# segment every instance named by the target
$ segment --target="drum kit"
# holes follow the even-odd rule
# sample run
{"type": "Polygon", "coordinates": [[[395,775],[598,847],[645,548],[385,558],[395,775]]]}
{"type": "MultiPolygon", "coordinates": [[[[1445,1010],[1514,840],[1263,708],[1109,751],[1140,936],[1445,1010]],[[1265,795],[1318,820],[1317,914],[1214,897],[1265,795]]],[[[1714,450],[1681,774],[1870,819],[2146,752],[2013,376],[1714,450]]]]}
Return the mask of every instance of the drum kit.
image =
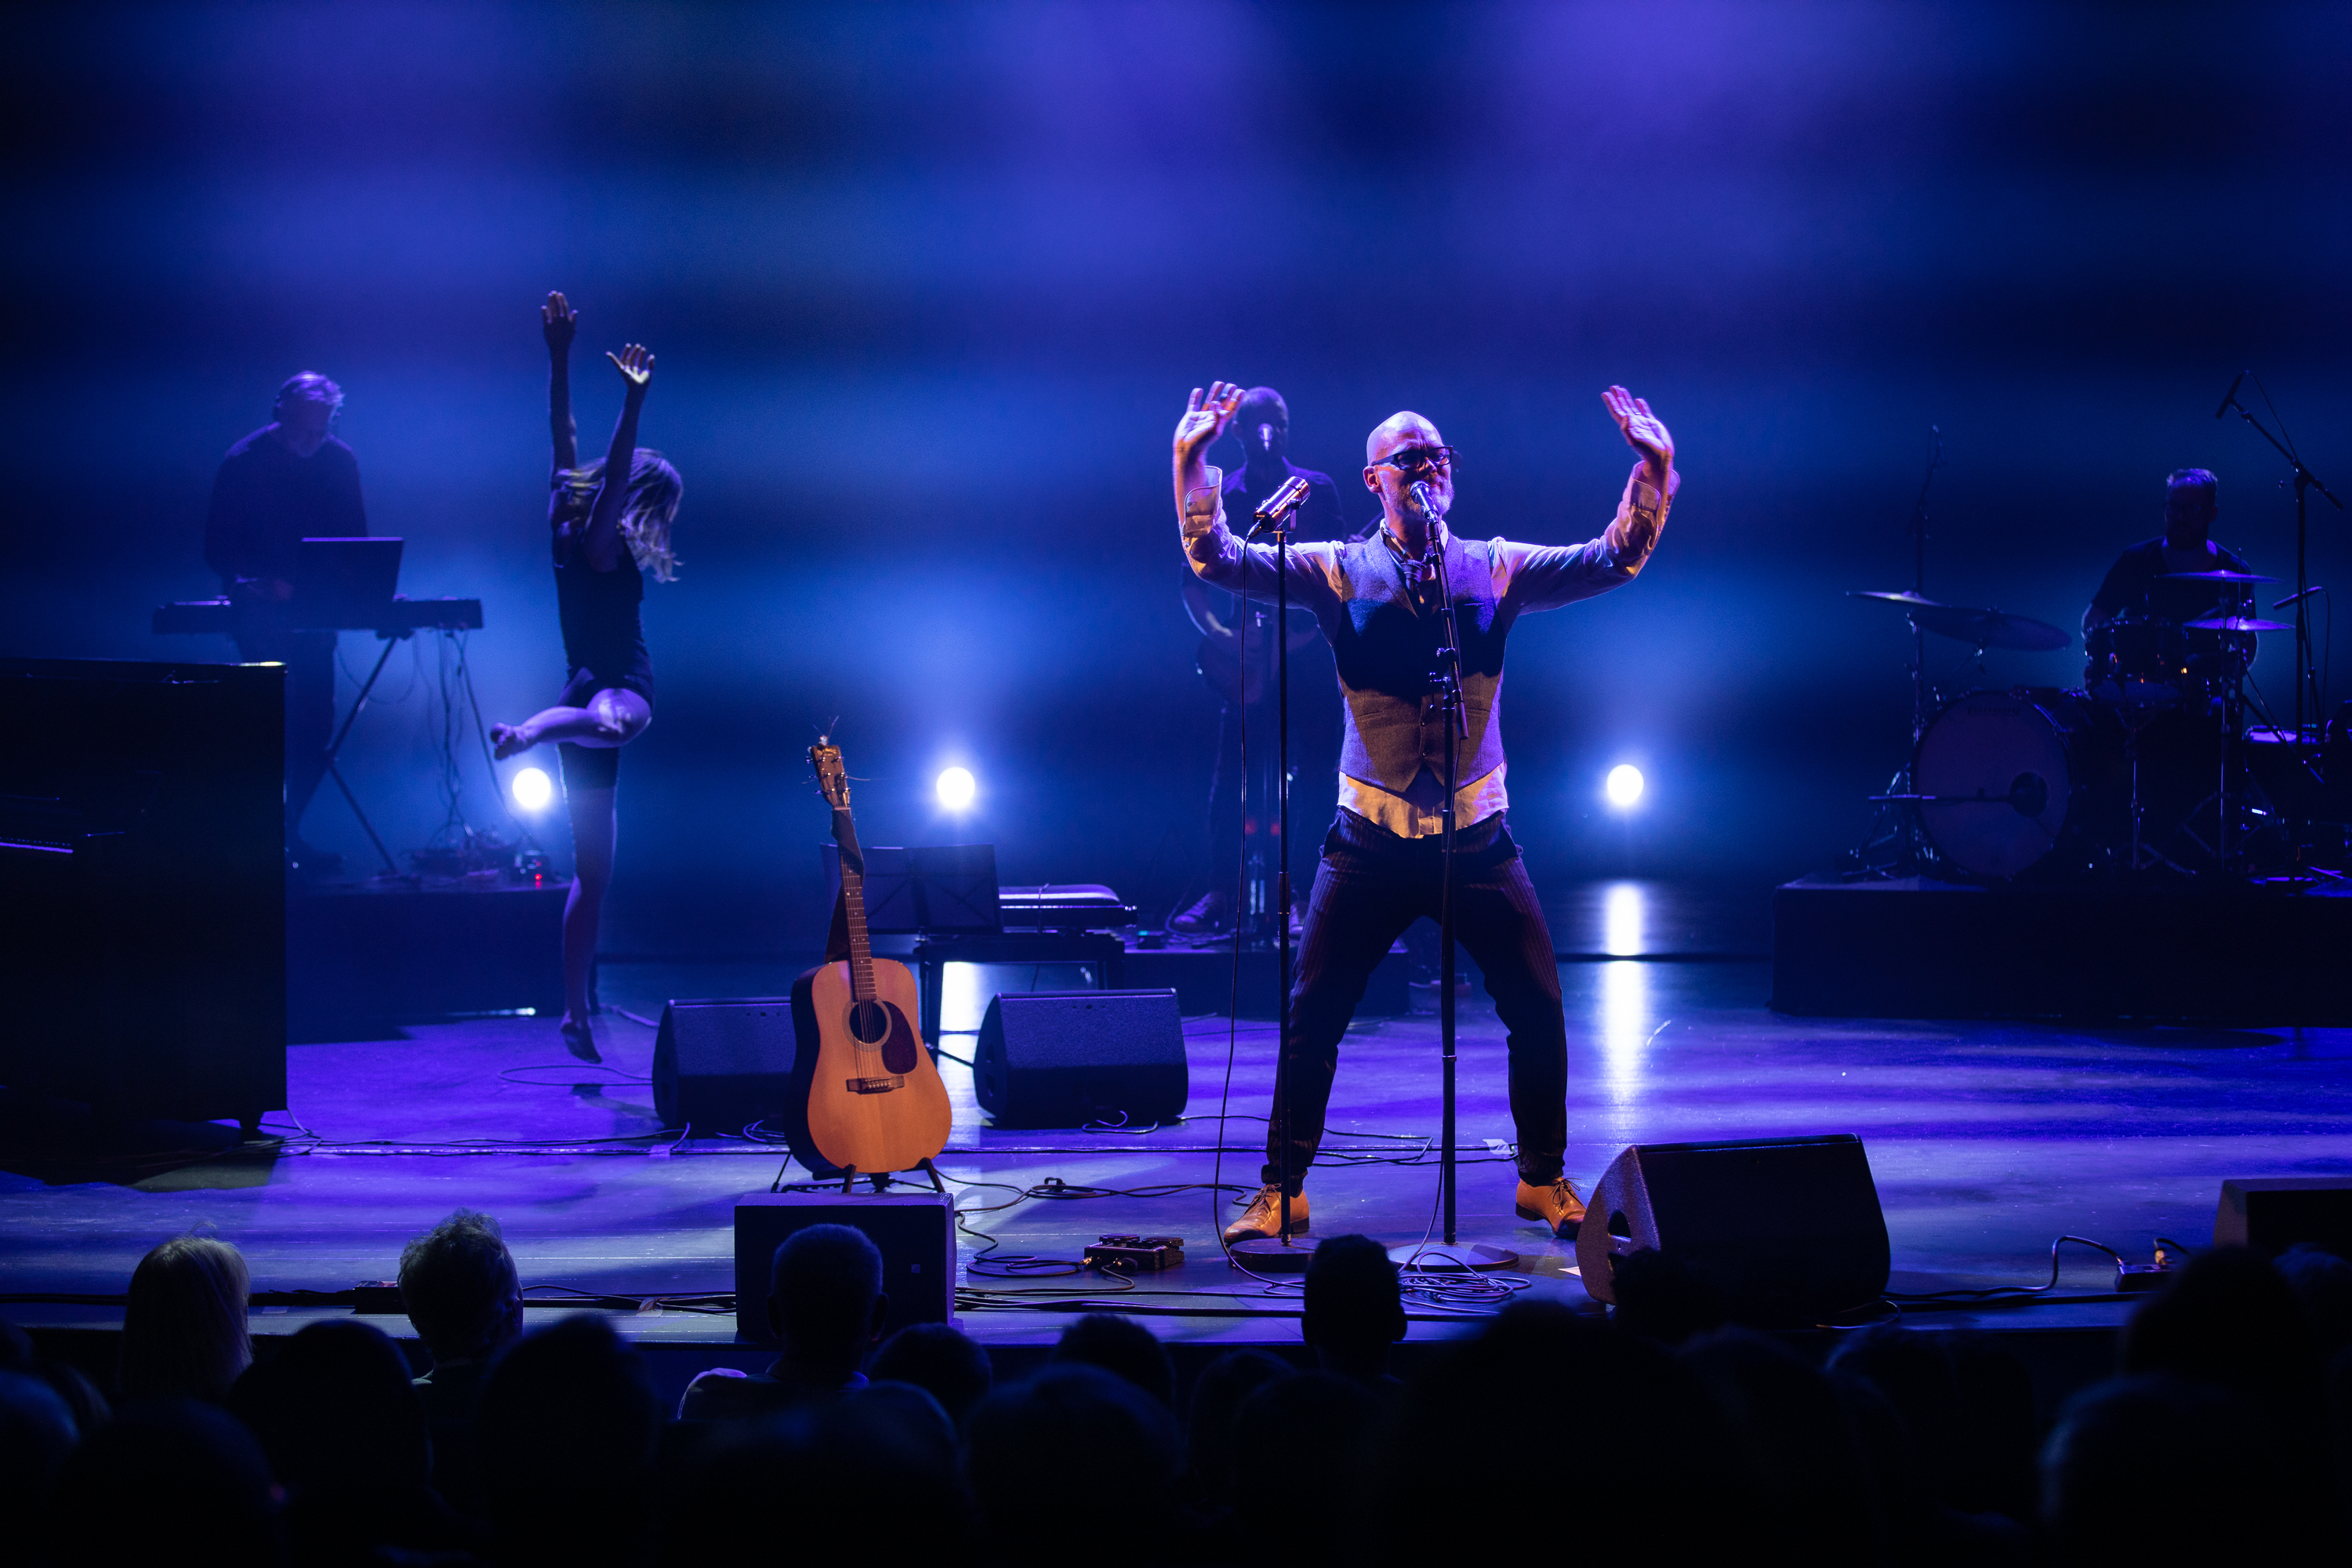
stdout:
{"type": "MultiPolygon", "coordinates": [[[[1849,595],[1901,608],[1915,631],[1915,715],[1911,761],[1887,793],[1871,796],[1883,813],[1859,858],[1873,868],[2001,880],[2152,871],[2218,876],[2244,871],[2265,848],[2282,861],[2296,858],[2295,823],[2314,822],[2326,800],[2320,745],[2273,726],[2248,727],[2248,674],[2260,636],[2295,629],[2217,603],[2228,613],[2181,622],[2128,614],[2089,631],[2083,687],[1969,690],[1933,705],[1924,675],[1925,637],[1930,634],[1986,649],[2054,652],[2073,640],[2060,626],[2004,612],[1936,603],[1915,592],[1860,592],[1849,595]]],[[[2210,584],[2217,600],[2242,601],[2266,575],[2220,570],[2166,574],[2169,582],[2210,584]]]]}

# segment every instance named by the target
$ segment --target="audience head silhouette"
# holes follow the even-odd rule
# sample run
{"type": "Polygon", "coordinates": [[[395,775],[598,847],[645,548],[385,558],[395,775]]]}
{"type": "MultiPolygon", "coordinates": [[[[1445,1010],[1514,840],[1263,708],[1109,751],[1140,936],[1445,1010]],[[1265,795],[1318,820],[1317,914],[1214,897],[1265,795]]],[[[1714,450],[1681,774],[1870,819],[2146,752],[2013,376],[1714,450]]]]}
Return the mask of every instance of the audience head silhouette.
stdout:
{"type": "Polygon", "coordinates": [[[891,1381],[914,1385],[932,1394],[951,1420],[959,1424],[992,1388],[992,1369],[987,1351],[966,1334],[945,1323],[919,1323],[908,1326],[891,1336],[876,1353],[869,1371],[876,1382],[891,1381]]]}
{"type": "Polygon", "coordinates": [[[127,1399],[180,1396],[219,1402],[253,1360],[247,1315],[251,1286],[247,1263],[235,1247],[215,1237],[190,1234],[173,1238],[150,1251],[134,1269],[127,1300],[121,1344],[121,1390],[127,1399]]]}
{"type": "Polygon", "coordinates": [[[1129,1318],[1106,1311],[1084,1314],[1064,1330],[1050,1356],[1052,1363],[1094,1365],[1125,1380],[1166,1407],[1173,1407],[1174,1373],[1165,1349],[1150,1331],[1129,1318]]]}
{"type": "Polygon", "coordinates": [[[277,1568],[288,1562],[270,1470],[257,1442],[239,1421],[210,1405],[184,1398],[157,1397],[134,1405],[84,1441],[66,1465],[51,1499],[50,1561],[87,1568],[277,1568]]]}
{"type": "Polygon", "coordinates": [[[782,1363],[798,1372],[843,1383],[854,1373],[880,1334],[887,1309],[881,1255],[865,1233],[852,1226],[827,1224],[810,1226],[790,1236],[773,1254],[767,1318],[782,1348],[782,1363]]]}
{"type": "Polygon", "coordinates": [[[1175,1423],[1167,1407],[1126,1379],[1091,1365],[1064,1362],[1051,1364],[1028,1382],[995,1391],[973,1411],[964,1436],[963,1463],[971,1493],[999,1554],[1033,1550],[1039,1542],[1061,1538],[1070,1528],[1072,1502],[1079,1499],[1090,1516],[1107,1521],[1159,1521],[1170,1514],[1181,1449],[1175,1423]]]}
{"type": "Polygon", "coordinates": [[[518,1272],[495,1218],[463,1207],[407,1245],[401,1255],[398,1279],[404,1309],[436,1363],[486,1359],[521,1332],[523,1308],[518,1272]]]}
{"type": "Polygon", "coordinates": [[[659,1415],[643,1359],[598,1316],[583,1313],[524,1335],[492,1365],[476,1419],[485,1506],[502,1557],[511,1561],[594,1563],[636,1562],[649,1524],[647,1496],[659,1415]]]}
{"type": "Polygon", "coordinates": [[[1315,1248],[1306,1271],[1302,1337],[1318,1353],[1325,1371],[1365,1381],[1385,1380],[1391,1346],[1404,1337],[1407,1329],[1397,1268],[1381,1244],[1360,1234],[1328,1238],[1315,1248]]]}

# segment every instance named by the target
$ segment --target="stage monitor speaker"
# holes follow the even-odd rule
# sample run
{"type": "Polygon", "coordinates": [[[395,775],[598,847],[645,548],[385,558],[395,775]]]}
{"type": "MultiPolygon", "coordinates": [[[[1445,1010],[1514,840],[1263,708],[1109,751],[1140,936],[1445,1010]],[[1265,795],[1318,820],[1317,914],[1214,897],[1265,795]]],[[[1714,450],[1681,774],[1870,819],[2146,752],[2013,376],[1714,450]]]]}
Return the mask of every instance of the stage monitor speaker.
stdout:
{"type": "Polygon", "coordinates": [[[950,1197],[940,1194],[877,1194],[862,1192],[761,1194],[740,1198],[734,1211],[737,1336],[740,1342],[775,1343],[767,1310],[773,1257],[778,1247],[794,1232],[817,1225],[838,1224],[862,1230],[881,1252],[884,1266],[883,1287],[888,1297],[885,1333],[918,1322],[949,1322],[953,1300],[955,1260],[954,1215],[950,1197]]]}
{"type": "Polygon", "coordinates": [[[2243,1246],[2266,1258],[2274,1258],[2298,1243],[2306,1243],[2352,1260],[2352,1176],[2334,1176],[2228,1179],[2222,1184],[2213,1236],[2214,1246],[2243,1246]]]}
{"type": "Polygon", "coordinates": [[[975,1089],[980,1104],[1001,1127],[1075,1127],[1098,1119],[1130,1127],[1152,1126],[1181,1116],[1189,1098],[1189,1073],[1176,991],[1166,989],[1000,994],[992,1000],[984,1016],[975,1058],[975,1089]]]}
{"type": "Polygon", "coordinates": [[[1613,1160],[1594,1188],[1576,1244],[1582,1284],[1595,1299],[1614,1303],[1616,1258],[1639,1250],[1656,1249],[1719,1289],[1735,1319],[1760,1326],[1809,1324],[1874,1303],[1886,1289],[1892,1258],[1883,1215],[1862,1141],[1853,1134],[1630,1146],[1613,1160]]]}
{"type": "Polygon", "coordinates": [[[790,996],[763,998],[673,1000],[666,1005],[658,1029],[651,1077],[656,1110],[666,1128],[695,1127],[706,1134],[732,1133],[764,1119],[782,1131],[792,1105],[795,1043],[790,996]]]}

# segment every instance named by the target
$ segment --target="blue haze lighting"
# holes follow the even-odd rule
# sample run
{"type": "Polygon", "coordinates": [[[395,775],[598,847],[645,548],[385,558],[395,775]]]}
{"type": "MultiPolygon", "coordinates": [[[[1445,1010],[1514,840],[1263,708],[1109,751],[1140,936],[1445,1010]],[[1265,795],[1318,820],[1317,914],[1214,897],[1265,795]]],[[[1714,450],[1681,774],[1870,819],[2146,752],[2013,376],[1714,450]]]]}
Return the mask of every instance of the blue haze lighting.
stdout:
{"type": "Polygon", "coordinates": [[[545,809],[552,799],[552,784],[547,773],[537,767],[527,767],[519,771],[512,779],[510,787],[512,798],[519,808],[527,813],[537,813],[545,809]]]}
{"type": "Polygon", "coordinates": [[[950,766],[939,774],[935,783],[935,795],[940,807],[951,812],[961,812],[971,805],[976,795],[976,782],[972,773],[961,766],[950,766]]]}
{"type": "Polygon", "coordinates": [[[1611,770],[1605,780],[1605,794],[1612,805],[1622,811],[1630,809],[1637,804],[1644,792],[1645,781],[1640,769],[1629,763],[1621,763],[1611,770]]]}

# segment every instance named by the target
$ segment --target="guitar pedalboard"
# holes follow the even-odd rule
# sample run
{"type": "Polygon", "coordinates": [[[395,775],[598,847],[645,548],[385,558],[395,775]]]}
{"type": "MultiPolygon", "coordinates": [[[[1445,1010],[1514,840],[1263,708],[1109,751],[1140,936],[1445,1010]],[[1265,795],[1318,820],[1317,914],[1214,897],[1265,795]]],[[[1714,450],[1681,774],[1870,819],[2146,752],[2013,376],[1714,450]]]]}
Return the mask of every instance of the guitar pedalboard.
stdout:
{"type": "Polygon", "coordinates": [[[1121,1273],[1154,1273],[1182,1266],[1184,1259],[1181,1237],[1108,1235],[1085,1248],[1084,1260],[1087,1267],[1121,1273]]]}

